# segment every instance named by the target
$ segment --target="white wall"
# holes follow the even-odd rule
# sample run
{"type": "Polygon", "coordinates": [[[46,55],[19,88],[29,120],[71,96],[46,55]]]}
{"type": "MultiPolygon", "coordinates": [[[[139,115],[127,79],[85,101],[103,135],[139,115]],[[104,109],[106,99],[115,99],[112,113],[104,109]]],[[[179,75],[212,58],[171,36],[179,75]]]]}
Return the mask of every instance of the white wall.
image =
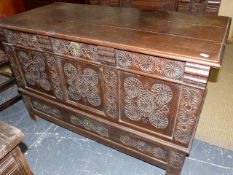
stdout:
{"type": "Polygon", "coordinates": [[[220,17],[221,16],[227,16],[232,18],[231,31],[230,29],[229,39],[232,40],[233,40],[233,0],[222,0],[219,12],[220,17]]]}

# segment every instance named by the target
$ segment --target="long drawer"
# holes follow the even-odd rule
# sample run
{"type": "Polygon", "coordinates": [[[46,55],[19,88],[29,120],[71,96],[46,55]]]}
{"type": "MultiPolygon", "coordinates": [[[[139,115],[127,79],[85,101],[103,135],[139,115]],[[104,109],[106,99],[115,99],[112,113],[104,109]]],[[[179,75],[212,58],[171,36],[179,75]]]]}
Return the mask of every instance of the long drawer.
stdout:
{"type": "Polygon", "coordinates": [[[175,147],[168,142],[164,142],[156,137],[152,137],[141,132],[136,131],[112,122],[98,118],[96,116],[88,114],[82,111],[62,105],[60,105],[53,101],[46,100],[42,97],[37,97],[34,95],[28,95],[31,94],[24,91],[24,95],[23,95],[25,103],[29,105],[34,114],[47,120],[49,120],[61,126],[65,127],[97,141],[101,143],[119,150],[133,156],[146,161],[152,164],[159,166],[165,170],[170,160],[175,164],[183,164],[182,158],[187,154],[182,147],[175,147]],[[175,160],[174,154],[178,157],[180,157],[180,159],[175,160]]]}

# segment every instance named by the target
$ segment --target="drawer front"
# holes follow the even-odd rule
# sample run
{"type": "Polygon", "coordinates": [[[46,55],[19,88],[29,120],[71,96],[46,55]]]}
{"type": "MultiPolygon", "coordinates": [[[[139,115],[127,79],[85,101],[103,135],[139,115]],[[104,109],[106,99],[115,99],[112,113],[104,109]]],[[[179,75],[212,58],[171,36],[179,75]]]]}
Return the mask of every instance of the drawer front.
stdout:
{"type": "Polygon", "coordinates": [[[69,110],[68,111],[62,108],[48,102],[36,98],[30,97],[26,97],[30,99],[33,109],[37,115],[42,116],[55,122],[60,121],[64,121],[75,127],[83,129],[94,134],[94,135],[102,137],[108,140],[113,141],[135,151],[144,154],[152,159],[159,161],[165,164],[168,159],[168,151],[170,148],[162,144],[135,134],[124,130],[110,124],[101,121],[97,121],[95,117],[87,115],[83,115],[82,113],[76,112],[69,110]]]}

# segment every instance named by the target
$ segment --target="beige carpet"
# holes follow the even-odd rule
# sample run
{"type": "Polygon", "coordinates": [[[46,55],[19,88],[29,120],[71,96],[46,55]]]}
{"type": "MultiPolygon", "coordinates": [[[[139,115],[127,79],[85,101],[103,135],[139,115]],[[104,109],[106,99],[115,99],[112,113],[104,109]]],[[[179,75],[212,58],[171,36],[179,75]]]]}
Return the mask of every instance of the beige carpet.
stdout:
{"type": "Polygon", "coordinates": [[[197,131],[195,137],[196,138],[215,145],[220,146],[224,148],[233,150],[233,44],[228,44],[225,53],[224,57],[223,64],[220,71],[215,70],[211,71],[208,86],[208,91],[206,99],[201,115],[200,120],[197,131]]]}

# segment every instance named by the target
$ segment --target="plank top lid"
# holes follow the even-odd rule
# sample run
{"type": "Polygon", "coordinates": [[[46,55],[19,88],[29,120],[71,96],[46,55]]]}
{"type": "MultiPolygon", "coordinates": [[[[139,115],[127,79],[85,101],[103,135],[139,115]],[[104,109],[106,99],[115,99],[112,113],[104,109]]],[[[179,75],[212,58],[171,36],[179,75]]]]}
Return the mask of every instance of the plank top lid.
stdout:
{"type": "Polygon", "coordinates": [[[225,44],[230,27],[231,19],[227,17],[213,17],[197,16],[175,12],[161,11],[146,11],[130,8],[123,8],[63,3],[58,2],[13,16],[0,21],[0,27],[5,28],[55,37],[110,47],[157,56],[211,66],[212,67],[220,67],[225,44]]]}

